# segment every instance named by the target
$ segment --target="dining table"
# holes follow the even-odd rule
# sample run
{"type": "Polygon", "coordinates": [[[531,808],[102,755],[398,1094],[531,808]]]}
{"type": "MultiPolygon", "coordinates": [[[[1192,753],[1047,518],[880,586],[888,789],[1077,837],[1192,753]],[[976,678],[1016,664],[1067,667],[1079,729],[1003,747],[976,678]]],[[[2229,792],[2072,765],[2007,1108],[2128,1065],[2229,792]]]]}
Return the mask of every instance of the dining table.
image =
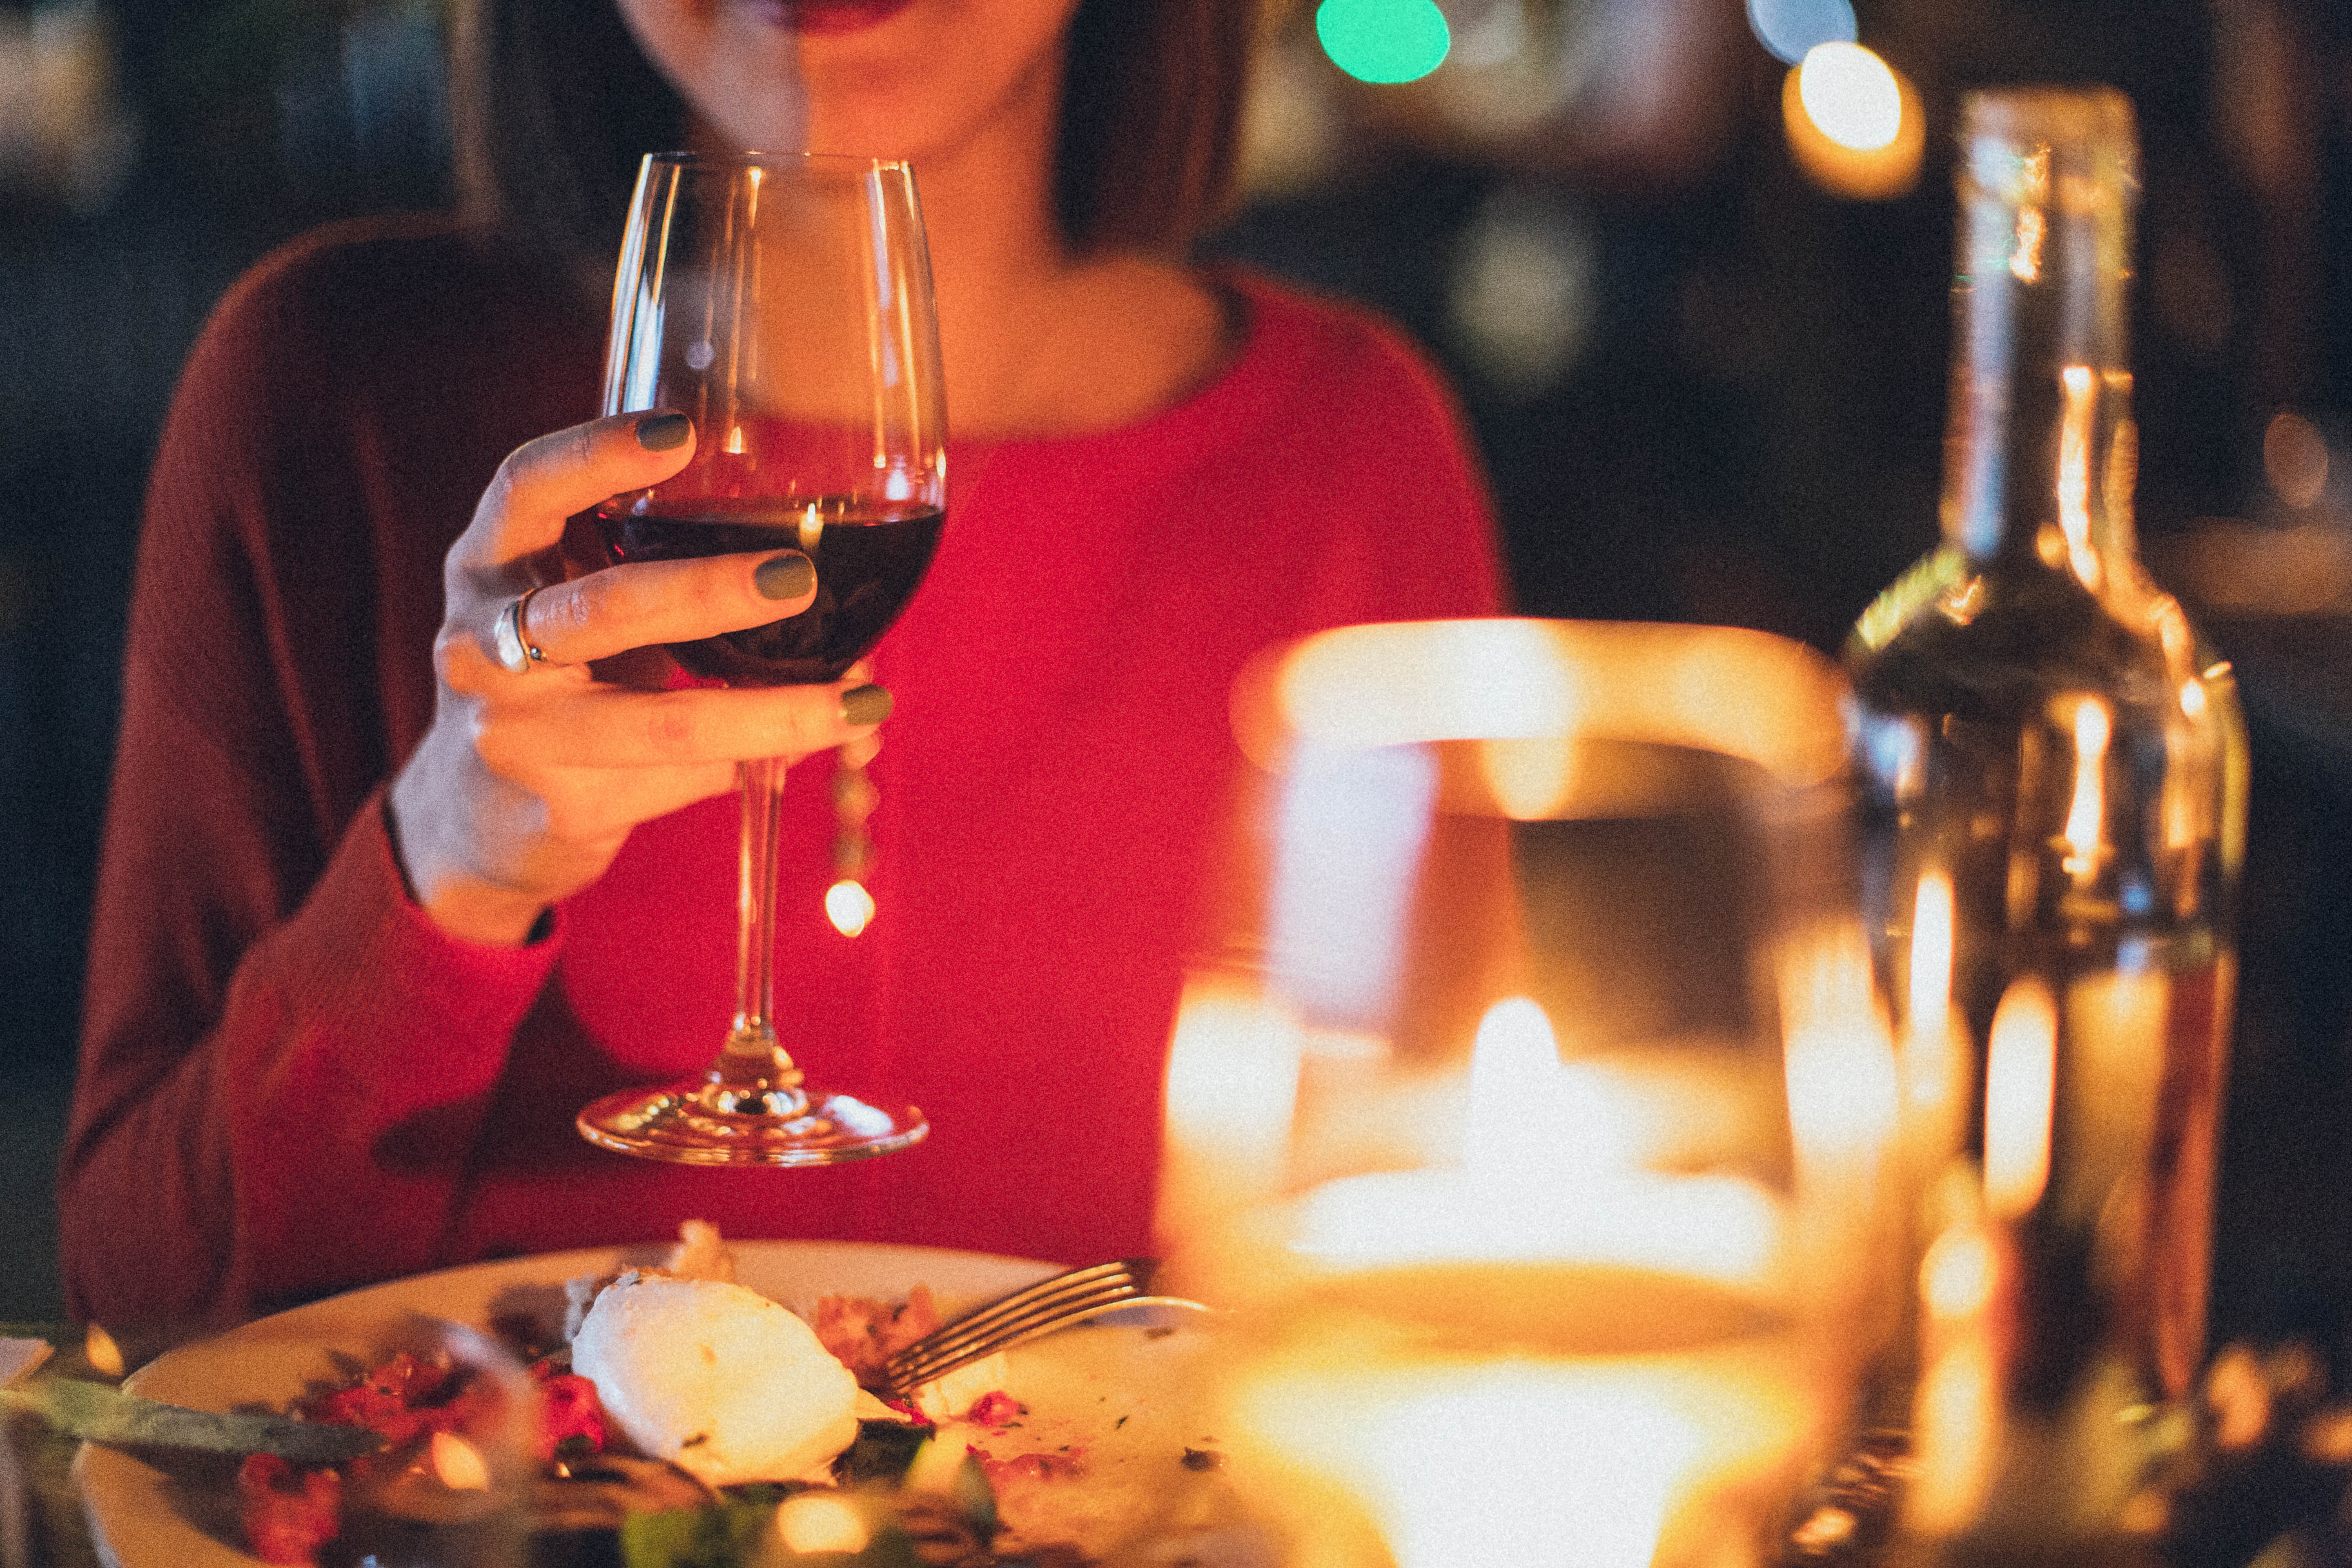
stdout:
{"type": "MultiPolygon", "coordinates": [[[[2260,1346],[2238,1342],[2221,1348],[2207,1364],[2200,1394],[2197,1437],[2168,1520],[2147,1557],[2150,1568],[2334,1568],[2352,1561],[2352,1390],[2331,1383],[2331,1368],[2349,1348],[2294,1342],[2260,1346]]],[[[5,1413],[5,1452],[0,1452],[0,1568],[121,1568],[100,1551],[75,1476],[78,1439],[53,1428],[18,1401],[5,1413]]],[[[1899,1436],[1889,1448],[1882,1434],[1880,1446],[1825,1479],[1817,1500],[1850,1509],[1864,1518],[1864,1527],[1829,1542],[1794,1533],[1780,1568],[1867,1568],[1885,1555],[1886,1511],[1901,1476],[1899,1436]]],[[[9,1385],[37,1396],[43,1380],[63,1377],[110,1383],[189,1336],[170,1330],[115,1331],[93,1336],[83,1324],[0,1324],[0,1342],[47,1347],[9,1385]]]]}
{"type": "MultiPolygon", "coordinates": [[[[2352,1184],[2352,1158],[2334,1110],[2352,1111],[2339,1059],[2347,1047],[2303,949],[2330,941],[2352,893],[2329,856],[2352,861],[2343,811],[2352,794],[2352,615],[2207,619],[2217,644],[2236,661],[2254,739],[2256,805],[2242,952],[2254,1009],[2242,1011],[2217,1228],[2214,1341],[2192,1400],[2193,1436],[2148,1560],[2166,1568],[2329,1568],[2352,1563],[2352,1310],[2276,1312],[2279,1300],[2352,1301],[2352,1206],[2329,1198],[2352,1184]]],[[[75,1378],[116,1384],[161,1353],[196,1340],[189,1326],[45,1322],[0,1324],[0,1385],[31,1396],[0,1405],[0,1568],[146,1568],[107,1563],[76,1479],[78,1440],[40,1418],[37,1395],[46,1380],[75,1378]]],[[[1867,1568],[1884,1555],[1904,1469],[1901,1435],[1880,1433],[1822,1481],[1815,1502],[1851,1512],[1861,1527],[1830,1536],[1792,1532],[1781,1568],[1867,1568]]]]}

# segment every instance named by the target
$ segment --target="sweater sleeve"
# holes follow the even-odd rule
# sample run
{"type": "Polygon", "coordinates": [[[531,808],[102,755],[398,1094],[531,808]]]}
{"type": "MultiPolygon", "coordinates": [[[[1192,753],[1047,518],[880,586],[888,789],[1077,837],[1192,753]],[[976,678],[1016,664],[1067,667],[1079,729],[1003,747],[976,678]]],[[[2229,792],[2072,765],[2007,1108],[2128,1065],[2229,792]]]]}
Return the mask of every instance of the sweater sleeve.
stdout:
{"type": "Polygon", "coordinates": [[[383,659],[372,535],[385,521],[369,482],[364,400],[314,341],[334,310],[278,267],[234,290],[197,345],[166,426],[149,494],[131,613],[122,718],[95,907],[79,1069],[58,1184],[68,1306],[78,1316],[120,1321],[235,1319],[264,1302],[430,1266],[457,1194],[482,1105],[503,1067],[509,1037],[546,980],[560,939],[520,949],[476,947],[445,936],[405,895],[382,809],[383,781],[394,763],[372,673],[383,659]]]}

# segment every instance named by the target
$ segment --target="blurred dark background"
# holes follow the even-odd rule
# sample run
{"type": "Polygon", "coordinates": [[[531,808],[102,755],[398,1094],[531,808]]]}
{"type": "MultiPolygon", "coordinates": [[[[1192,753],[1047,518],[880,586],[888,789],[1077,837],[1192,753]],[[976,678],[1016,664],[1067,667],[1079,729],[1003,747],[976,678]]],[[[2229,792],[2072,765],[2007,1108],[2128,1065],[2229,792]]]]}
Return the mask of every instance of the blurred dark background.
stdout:
{"type": "MultiPolygon", "coordinates": [[[[1445,0],[1454,53],[1422,82],[1380,89],[1351,82],[1323,56],[1303,4],[1277,26],[1254,106],[1245,203],[1206,248],[1375,305],[1403,323],[1454,377],[1492,477],[1520,608],[1537,615],[1708,621],[1766,626],[1834,651],[1862,605],[1933,541],[1943,429],[1951,217],[1950,138],[1962,89],[2006,80],[2105,80],[2134,97],[2146,149],[2136,336],[2145,552],[2240,667],[2258,744],[2242,1012],[2217,1268],[2216,1334],[2341,1333],[2352,1313],[2352,16],[2339,0],[1856,0],[1852,29],[1908,81],[1925,135],[1914,169],[1867,197],[1831,189],[1794,149],[1772,26],[1843,9],[1832,0],[1445,0]]],[[[0,0],[0,1319],[57,1313],[48,1173],[69,1075],[89,889],[113,736],[124,605],[146,467],[180,362],[213,301],[268,247],[324,218],[449,199],[442,9],[430,0],[0,0]]]]}

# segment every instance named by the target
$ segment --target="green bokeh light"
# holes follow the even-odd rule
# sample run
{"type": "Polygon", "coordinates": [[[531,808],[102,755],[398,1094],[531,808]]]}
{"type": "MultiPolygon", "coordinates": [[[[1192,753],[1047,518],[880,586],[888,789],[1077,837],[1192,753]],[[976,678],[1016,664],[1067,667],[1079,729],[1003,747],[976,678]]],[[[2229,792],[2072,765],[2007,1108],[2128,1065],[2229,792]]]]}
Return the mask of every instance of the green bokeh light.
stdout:
{"type": "Polygon", "coordinates": [[[1433,0],[1322,0],[1316,13],[1316,32],[1328,56],[1345,73],[1367,83],[1395,84],[1414,80],[1434,70],[1446,56],[1452,41],[1446,21],[1433,0]]]}

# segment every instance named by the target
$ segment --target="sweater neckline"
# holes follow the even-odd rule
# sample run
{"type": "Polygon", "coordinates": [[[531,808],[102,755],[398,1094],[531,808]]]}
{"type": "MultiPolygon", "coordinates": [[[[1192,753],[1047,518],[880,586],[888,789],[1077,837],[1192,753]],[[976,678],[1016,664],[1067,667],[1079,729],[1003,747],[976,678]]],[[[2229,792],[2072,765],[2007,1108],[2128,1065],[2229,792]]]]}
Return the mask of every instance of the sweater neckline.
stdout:
{"type": "Polygon", "coordinates": [[[1064,456],[1109,444],[1182,445],[1186,435],[1198,429],[1227,427],[1263,396],[1270,373],[1281,362],[1285,311],[1279,291],[1266,280],[1236,268],[1219,266],[1203,269],[1206,280],[1226,303],[1240,337],[1239,345],[1217,369],[1170,403],[1125,423],[1078,431],[1000,437],[955,437],[953,409],[949,412],[951,447],[976,459],[1015,453],[1064,456]]]}

